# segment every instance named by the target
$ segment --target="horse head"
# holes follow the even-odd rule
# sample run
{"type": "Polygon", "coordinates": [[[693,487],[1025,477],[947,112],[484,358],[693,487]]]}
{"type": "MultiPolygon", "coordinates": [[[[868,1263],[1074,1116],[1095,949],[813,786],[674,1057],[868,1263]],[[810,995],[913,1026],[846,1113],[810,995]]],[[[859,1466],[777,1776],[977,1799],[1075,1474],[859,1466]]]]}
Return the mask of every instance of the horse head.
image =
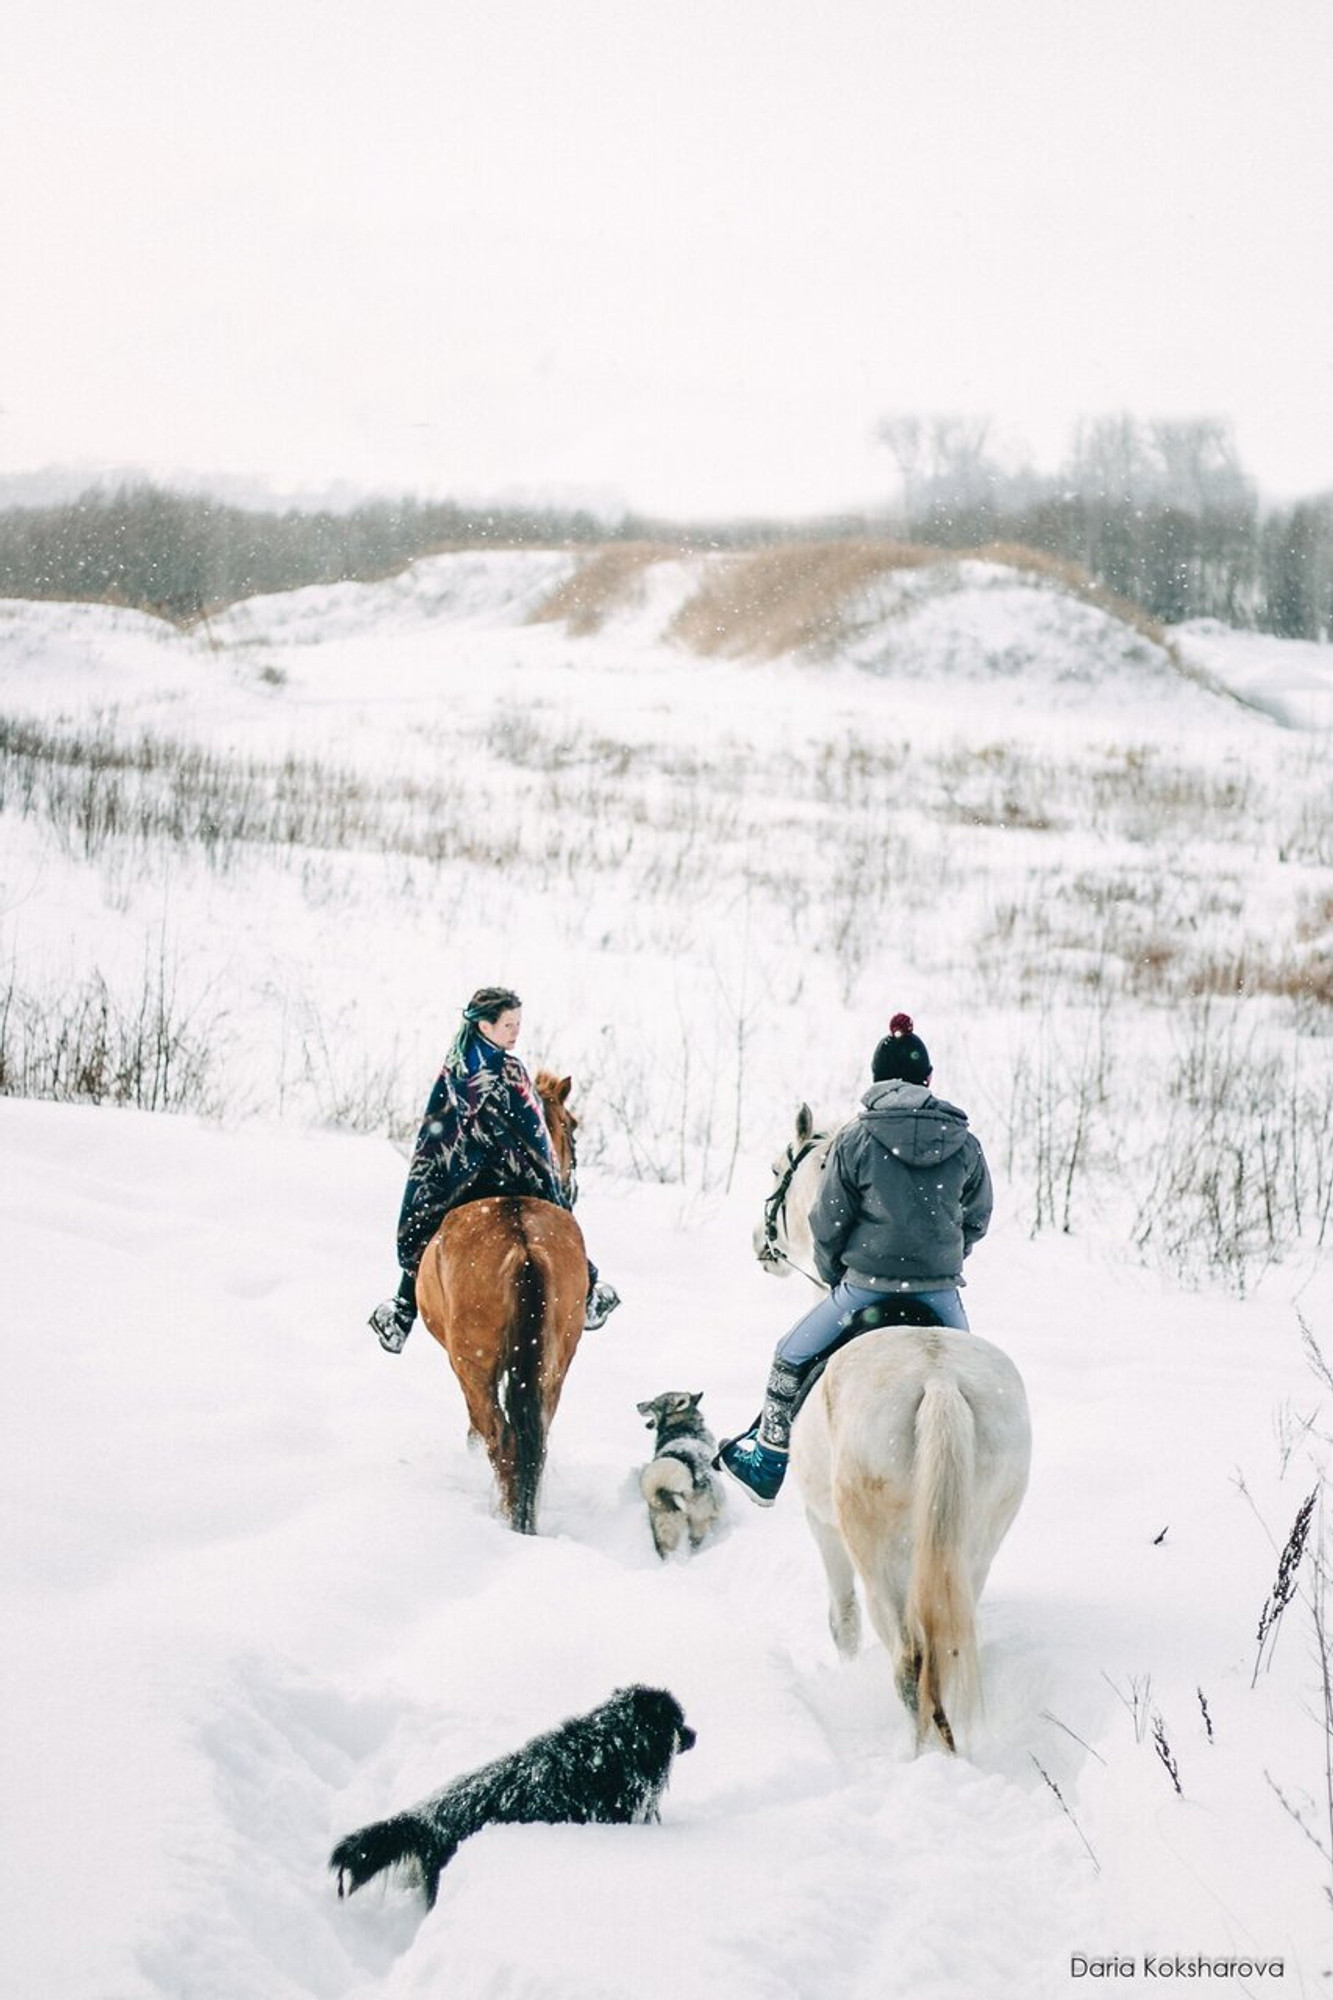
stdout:
{"type": "Polygon", "coordinates": [[[560,1077],[548,1070],[539,1070],[534,1080],[534,1086],[541,1102],[559,1178],[571,1205],[576,1195],[576,1155],[575,1134],[579,1121],[567,1104],[573,1082],[570,1076],[560,1077]]]}
{"type": "Polygon", "coordinates": [[[818,1130],[809,1105],[803,1102],[798,1109],[794,1134],[772,1162],[773,1184],[753,1233],[753,1249],[761,1266],[772,1275],[785,1277],[794,1269],[804,1269],[808,1276],[814,1249],[808,1226],[808,1215],[835,1132],[818,1130]]]}

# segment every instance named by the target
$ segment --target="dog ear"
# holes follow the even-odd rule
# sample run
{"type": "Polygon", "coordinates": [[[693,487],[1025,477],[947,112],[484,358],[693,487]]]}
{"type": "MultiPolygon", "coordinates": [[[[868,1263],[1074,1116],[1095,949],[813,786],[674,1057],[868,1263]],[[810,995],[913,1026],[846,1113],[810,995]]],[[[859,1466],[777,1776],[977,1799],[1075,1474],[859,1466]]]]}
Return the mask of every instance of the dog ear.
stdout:
{"type": "Polygon", "coordinates": [[[812,1136],[814,1129],[813,1115],[808,1103],[803,1102],[798,1108],[796,1124],[796,1134],[798,1142],[803,1143],[812,1136]]]}
{"type": "Polygon", "coordinates": [[[698,1408],[702,1400],[703,1391],[699,1392],[691,1392],[688,1399],[691,1408],[698,1408]]]}

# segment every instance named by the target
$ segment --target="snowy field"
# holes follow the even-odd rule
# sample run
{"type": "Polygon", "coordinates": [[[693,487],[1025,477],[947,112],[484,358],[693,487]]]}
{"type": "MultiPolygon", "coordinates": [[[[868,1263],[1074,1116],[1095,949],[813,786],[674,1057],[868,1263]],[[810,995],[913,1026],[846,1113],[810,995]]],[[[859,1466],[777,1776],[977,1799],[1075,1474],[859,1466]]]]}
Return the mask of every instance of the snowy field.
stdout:
{"type": "Polygon", "coordinates": [[[1,1285],[11,1358],[4,1445],[6,1762],[1,1992],[69,2000],[323,2000],[453,1993],[477,2000],[745,1991],[751,2000],[960,2000],[1141,1991],[1158,1975],[1221,1994],[1320,1994],[1333,1978],[1326,1678],[1316,1622],[1322,1514],[1261,1664],[1256,1631],[1302,1498],[1321,1486],[1333,1414],[1333,822],[1326,650],[1189,630],[1168,650],[1044,582],[977,565],[878,587],[825,657],[698,657],[670,637],[703,564],[657,563],[596,632],[529,620],[572,567],[563,554],[441,557],[396,580],[249,603],[191,634],[103,607],[0,604],[1,1285]],[[906,1006],[933,1049],[939,1090],[967,1107],[997,1176],[997,1223],[968,1270],[971,1321],[1018,1362],[1034,1408],[1034,1480],[982,1604],[984,1714],[960,1758],[914,1754],[881,1649],[842,1664],[826,1635],[821,1572],[794,1493],[768,1514],[733,1499],[725,1533],[691,1562],[658,1563],[636,1483],[648,1442],[633,1405],[667,1388],[699,1389],[716,1431],[753,1415],[772,1344],[810,1292],[759,1272],[748,1239],[798,1101],[848,1116],[889,1013],[906,1006]],[[575,1075],[585,1233],[626,1304],[577,1356],[556,1422],[536,1539],[500,1527],[445,1359],[421,1331],[398,1360],[381,1354],[363,1319],[389,1285],[403,1146],[467,991],[495,979],[525,996],[524,1055],[575,1075]],[[339,1903],[324,1864],[333,1842],[636,1679],[671,1687],[698,1733],[652,1827],[491,1829],[461,1849],[428,1916],[398,1887],[339,1903]],[[82,1079],[102,1105],[39,1100],[82,1079]]]}

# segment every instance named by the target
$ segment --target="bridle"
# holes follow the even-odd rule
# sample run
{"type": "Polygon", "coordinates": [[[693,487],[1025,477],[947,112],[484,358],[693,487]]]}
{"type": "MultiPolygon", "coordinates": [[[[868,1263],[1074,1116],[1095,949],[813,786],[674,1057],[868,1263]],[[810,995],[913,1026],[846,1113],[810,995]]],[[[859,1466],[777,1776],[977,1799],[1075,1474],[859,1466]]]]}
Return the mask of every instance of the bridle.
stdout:
{"type": "Polygon", "coordinates": [[[822,1280],[796,1262],[778,1240],[779,1226],[785,1228],[787,1197],[796,1173],[807,1157],[828,1140],[830,1134],[816,1132],[798,1146],[789,1141],[785,1150],[785,1158],[776,1186],[763,1205],[763,1248],[760,1254],[760,1262],[782,1262],[823,1289],[822,1280]]]}
{"type": "Polygon", "coordinates": [[[574,1121],[570,1117],[565,1134],[568,1153],[568,1172],[562,1176],[562,1182],[569,1209],[573,1209],[578,1198],[577,1161],[574,1121]]]}

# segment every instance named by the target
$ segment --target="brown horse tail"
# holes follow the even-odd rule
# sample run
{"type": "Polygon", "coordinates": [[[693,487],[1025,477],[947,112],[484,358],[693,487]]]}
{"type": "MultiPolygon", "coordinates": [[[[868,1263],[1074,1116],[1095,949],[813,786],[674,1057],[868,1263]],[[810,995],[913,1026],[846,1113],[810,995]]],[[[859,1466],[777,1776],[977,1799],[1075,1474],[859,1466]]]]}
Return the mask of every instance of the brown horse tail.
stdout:
{"type": "Polygon", "coordinates": [[[508,1331],[506,1357],[498,1385],[499,1406],[512,1448],[513,1482],[512,1526],[517,1532],[535,1534],[537,1498],[546,1450],[543,1392],[544,1327],[546,1292],[544,1273],[527,1240],[521,1218],[516,1215],[517,1261],[514,1271],[514,1310],[508,1331]]]}
{"type": "Polygon", "coordinates": [[[933,1723],[947,1749],[956,1748],[945,1695],[964,1712],[974,1700],[978,1679],[974,1600],[966,1547],[975,1469],[975,1420],[969,1404],[955,1384],[929,1381],[916,1417],[916,1469],[913,1497],[913,1569],[906,1607],[907,1638],[917,1664],[917,1730],[920,1743],[933,1723]]]}

